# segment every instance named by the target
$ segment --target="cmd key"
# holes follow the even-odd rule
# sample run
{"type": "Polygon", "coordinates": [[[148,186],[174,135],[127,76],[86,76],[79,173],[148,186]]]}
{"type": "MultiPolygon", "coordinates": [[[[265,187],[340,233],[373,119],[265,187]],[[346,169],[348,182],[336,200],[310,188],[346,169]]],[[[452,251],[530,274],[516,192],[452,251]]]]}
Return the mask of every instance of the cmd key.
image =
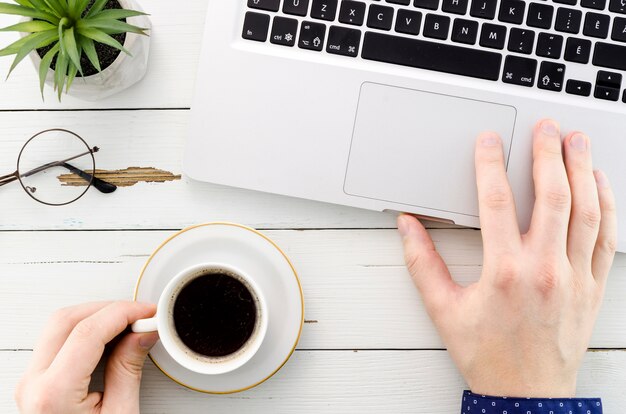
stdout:
{"type": "Polygon", "coordinates": [[[500,72],[502,58],[501,54],[480,50],[395,36],[372,32],[367,32],[364,37],[362,53],[362,58],[377,61],[442,72],[490,80],[498,80],[500,72]]]}

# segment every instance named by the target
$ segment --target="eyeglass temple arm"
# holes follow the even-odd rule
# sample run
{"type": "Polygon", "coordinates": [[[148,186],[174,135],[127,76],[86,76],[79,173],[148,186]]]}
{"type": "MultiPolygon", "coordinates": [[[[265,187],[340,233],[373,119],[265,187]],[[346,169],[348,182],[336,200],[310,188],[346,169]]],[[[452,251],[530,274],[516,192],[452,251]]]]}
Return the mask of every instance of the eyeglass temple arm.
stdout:
{"type": "Polygon", "coordinates": [[[0,176],[0,186],[3,186],[12,182],[16,181],[18,178],[18,173],[16,170],[14,173],[5,175],[4,176],[0,176]]]}
{"type": "Polygon", "coordinates": [[[117,188],[115,185],[98,178],[94,175],[88,173],[75,167],[68,163],[59,164],[66,168],[73,173],[84,179],[88,182],[91,181],[91,184],[99,191],[105,194],[113,193],[117,188]]]}

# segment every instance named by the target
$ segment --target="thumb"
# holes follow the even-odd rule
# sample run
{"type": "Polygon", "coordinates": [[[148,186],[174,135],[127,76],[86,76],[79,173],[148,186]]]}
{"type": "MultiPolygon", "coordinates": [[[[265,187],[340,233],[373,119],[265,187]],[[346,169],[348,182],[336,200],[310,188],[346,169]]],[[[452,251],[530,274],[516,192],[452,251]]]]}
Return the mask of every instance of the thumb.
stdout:
{"type": "Polygon", "coordinates": [[[412,278],[420,293],[429,314],[434,319],[445,309],[449,306],[453,294],[462,288],[452,280],[448,269],[435,247],[429,234],[420,222],[413,216],[404,214],[399,216],[397,221],[398,229],[403,241],[405,261],[412,278]]]}
{"type": "Polygon", "coordinates": [[[141,334],[133,333],[126,335],[114,349],[107,362],[104,375],[104,389],[103,408],[115,412],[122,411],[126,413],[139,413],[139,393],[143,367],[145,359],[150,349],[158,340],[158,334],[155,332],[141,334]]]}

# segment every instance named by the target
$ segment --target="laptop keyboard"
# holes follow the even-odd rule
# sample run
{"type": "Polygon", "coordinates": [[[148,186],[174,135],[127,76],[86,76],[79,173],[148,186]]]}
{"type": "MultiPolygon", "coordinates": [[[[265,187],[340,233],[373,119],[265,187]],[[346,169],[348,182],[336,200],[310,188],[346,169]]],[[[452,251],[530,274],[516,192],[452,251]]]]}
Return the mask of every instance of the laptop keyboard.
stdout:
{"type": "Polygon", "coordinates": [[[491,0],[248,0],[242,34],[243,39],[302,49],[315,53],[325,53],[447,73],[526,87],[534,87],[548,92],[568,94],[626,103],[626,92],[623,88],[622,73],[626,71],[626,0],[555,0],[551,1],[491,0]],[[594,76],[574,78],[568,76],[568,68],[578,65],[592,67],[594,76]]]}

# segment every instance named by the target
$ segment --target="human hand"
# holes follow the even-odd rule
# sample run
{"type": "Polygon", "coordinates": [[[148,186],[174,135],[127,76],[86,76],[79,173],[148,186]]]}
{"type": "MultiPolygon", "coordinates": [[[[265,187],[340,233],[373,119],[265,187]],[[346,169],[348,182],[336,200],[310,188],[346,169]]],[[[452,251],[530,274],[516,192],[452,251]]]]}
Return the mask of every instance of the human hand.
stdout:
{"type": "Polygon", "coordinates": [[[143,363],[148,352],[158,339],[157,333],[140,334],[132,333],[125,335],[112,351],[107,361],[104,373],[104,392],[88,392],[93,372],[102,357],[106,345],[136,320],[152,317],[156,309],[154,305],[131,302],[101,302],[84,304],[59,310],[51,318],[34,350],[32,361],[16,389],[15,397],[20,413],[28,414],[139,413],[139,392],[143,363]]]}
{"type": "Polygon", "coordinates": [[[506,175],[501,139],[494,133],[483,133],[476,142],[476,170],[484,253],[482,274],[478,282],[464,288],[455,283],[424,227],[413,216],[403,215],[398,218],[398,227],[403,239],[407,266],[421,294],[427,310],[459,370],[473,393],[498,396],[554,398],[575,396],[577,372],[587,348],[604,292],[616,245],[616,219],[614,198],[606,177],[602,172],[593,172],[589,138],[579,133],[569,134],[562,144],[558,123],[545,119],[534,128],[533,148],[533,175],[536,199],[529,231],[521,236],[518,226],[513,197],[506,175]]]}

